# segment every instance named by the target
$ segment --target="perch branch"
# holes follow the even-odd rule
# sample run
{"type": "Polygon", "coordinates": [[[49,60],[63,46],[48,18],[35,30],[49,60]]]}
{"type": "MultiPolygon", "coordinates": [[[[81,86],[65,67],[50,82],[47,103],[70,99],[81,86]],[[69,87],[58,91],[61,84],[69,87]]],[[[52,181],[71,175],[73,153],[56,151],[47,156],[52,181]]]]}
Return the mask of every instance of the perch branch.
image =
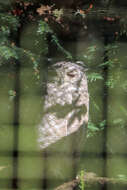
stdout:
{"type": "MultiPolygon", "coordinates": [[[[98,184],[102,185],[107,184],[116,184],[127,185],[127,180],[114,178],[103,177],[99,177],[95,175],[97,174],[90,172],[86,172],[84,176],[84,182],[87,186],[87,184],[89,185],[98,184]]],[[[56,188],[55,190],[72,190],[76,188],[79,184],[80,183],[80,179],[79,178],[74,180],[73,180],[69,182],[63,184],[56,188]]]]}

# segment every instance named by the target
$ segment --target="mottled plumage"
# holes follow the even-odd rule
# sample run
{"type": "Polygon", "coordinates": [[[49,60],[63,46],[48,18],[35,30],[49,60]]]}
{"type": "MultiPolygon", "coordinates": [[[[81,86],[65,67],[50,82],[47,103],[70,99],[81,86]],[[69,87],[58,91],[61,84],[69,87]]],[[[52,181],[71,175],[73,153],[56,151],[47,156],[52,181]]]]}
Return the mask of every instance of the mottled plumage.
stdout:
{"type": "Polygon", "coordinates": [[[86,76],[84,72],[84,69],[80,62],[75,63],[67,62],[59,62],[49,68],[48,74],[47,89],[47,94],[45,97],[43,117],[41,122],[39,125],[39,137],[38,139],[39,145],[42,149],[46,147],[55,142],[63,137],[68,135],[78,130],[80,126],[84,125],[85,123],[84,128],[88,122],[89,100],[88,89],[87,84],[87,80],[86,76]]]}

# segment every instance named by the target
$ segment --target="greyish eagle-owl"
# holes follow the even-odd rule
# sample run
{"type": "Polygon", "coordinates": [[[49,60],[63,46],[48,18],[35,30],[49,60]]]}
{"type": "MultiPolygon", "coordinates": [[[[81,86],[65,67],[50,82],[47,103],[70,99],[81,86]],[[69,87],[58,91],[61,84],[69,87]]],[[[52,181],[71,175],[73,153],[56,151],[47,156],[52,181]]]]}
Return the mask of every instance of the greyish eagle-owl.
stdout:
{"type": "Polygon", "coordinates": [[[49,67],[48,72],[47,82],[46,86],[47,92],[45,96],[43,115],[42,119],[38,127],[39,131],[39,135],[38,142],[41,149],[47,148],[50,144],[54,143],[59,140],[63,137],[67,136],[75,132],[82,126],[82,127],[86,127],[88,122],[89,106],[89,96],[88,92],[87,79],[86,75],[84,71],[83,63],[81,62],[71,63],[73,62],[58,62],[52,66],[49,67]]]}

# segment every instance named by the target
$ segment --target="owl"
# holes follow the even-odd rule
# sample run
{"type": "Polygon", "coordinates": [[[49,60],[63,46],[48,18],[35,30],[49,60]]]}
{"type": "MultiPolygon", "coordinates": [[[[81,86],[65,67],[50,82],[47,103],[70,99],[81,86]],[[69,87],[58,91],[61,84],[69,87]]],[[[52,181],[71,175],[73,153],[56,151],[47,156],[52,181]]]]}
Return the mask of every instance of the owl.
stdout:
{"type": "Polygon", "coordinates": [[[38,127],[38,131],[39,135],[38,140],[39,146],[42,150],[43,149],[56,142],[62,138],[71,134],[75,132],[82,126],[82,127],[86,127],[88,122],[89,104],[89,97],[87,83],[87,78],[84,72],[84,70],[83,63],[81,62],[71,63],[73,62],[58,62],[48,68],[48,74],[46,88],[47,93],[46,93],[44,102],[43,115],[42,119],[38,127]]]}

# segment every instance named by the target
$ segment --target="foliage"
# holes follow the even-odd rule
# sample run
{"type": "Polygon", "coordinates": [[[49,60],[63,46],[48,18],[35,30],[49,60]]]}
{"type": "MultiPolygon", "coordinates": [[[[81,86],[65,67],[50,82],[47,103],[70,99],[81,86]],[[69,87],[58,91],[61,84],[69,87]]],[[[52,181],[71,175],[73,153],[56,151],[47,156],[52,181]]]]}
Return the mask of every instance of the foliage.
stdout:
{"type": "MultiPolygon", "coordinates": [[[[94,71],[96,67],[96,72],[91,70],[88,70],[87,77],[89,82],[95,82],[98,80],[104,80],[103,74],[99,72],[104,69],[102,68],[108,67],[109,72],[111,68],[112,68],[116,69],[114,68],[118,67],[119,71],[118,70],[117,74],[109,74],[108,72],[108,78],[106,82],[105,80],[105,85],[112,89],[117,85],[118,87],[119,82],[121,79],[122,75],[121,70],[123,66],[123,62],[122,64],[117,55],[120,50],[120,49],[119,45],[111,44],[106,46],[105,46],[103,55],[101,59],[102,60],[102,64],[101,62],[96,65],[94,69],[94,71]],[[109,59],[105,60],[105,56],[109,57],[109,59]],[[107,55],[104,54],[106,53],[107,55]]],[[[83,54],[84,59],[81,58],[83,57],[78,58],[81,60],[84,60],[84,61],[89,68],[91,67],[96,55],[99,54],[97,53],[102,51],[102,50],[94,45],[95,46],[90,46],[87,50],[85,54],[84,56],[83,54]]],[[[127,89],[127,83],[125,79],[124,83],[120,84],[120,88],[124,89],[125,92],[127,89]]],[[[127,60],[127,58],[125,55],[124,60],[127,60]]]]}
{"type": "Polygon", "coordinates": [[[110,76],[106,82],[106,86],[108,86],[108,87],[113,89],[115,86],[116,82],[112,76],[110,76]]]}
{"type": "Polygon", "coordinates": [[[88,81],[92,82],[98,80],[103,80],[103,78],[99,73],[93,72],[89,74],[88,73],[87,79],[88,77],[88,81]]]}
{"type": "Polygon", "coordinates": [[[39,67],[40,57],[32,53],[28,50],[20,49],[20,54],[19,52],[20,56],[20,57],[24,56],[28,57],[28,60],[31,61],[29,62],[33,64],[34,73],[37,79],[41,78],[40,77],[39,72],[40,74],[39,67]]]}
{"type": "Polygon", "coordinates": [[[96,45],[92,45],[86,49],[85,54],[82,55],[77,57],[78,59],[84,61],[88,66],[93,65],[90,63],[93,63],[95,58],[96,53],[101,50],[100,49],[100,47],[99,49],[96,45]]]}
{"type": "Polygon", "coordinates": [[[47,34],[50,34],[48,33],[52,34],[53,32],[49,26],[45,21],[40,21],[39,24],[37,33],[41,35],[44,35],[46,40],[47,37],[47,34]]]}
{"type": "Polygon", "coordinates": [[[10,41],[10,36],[12,33],[17,31],[19,24],[19,20],[13,16],[8,14],[1,13],[0,16],[0,59],[1,57],[0,65],[4,64],[7,61],[13,59],[11,58],[16,59],[18,59],[18,55],[16,51],[16,48],[14,47],[14,43],[11,39],[10,41]]]}
{"type": "MultiPolygon", "coordinates": [[[[118,56],[121,51],[119,43],[113,43],[104,47],[104,53],[102,57],[102,63],[100,62],[94,69],[94,70],[90,68],[87,75],[88,81],[90,83],[94,83],[96,87],[96,85],[98,85],[97,81],[99,80],[103,80],[103,85],[107,87],[107,94],[110,89],[110,94],[112,94],[112,90],[119,89],[119,94],[125,94],[127,91],[127,83],[126,78],[123,74],[124,65],[121,60],[127,60],[127,58],[125,54],[123,58],[118,56]],[[103,74],[105,71],[105,67],[107,70],[107,76],[106,80],[103,79],[105,79],[103,74]],[[96,72],[94,71],[96,68],[96,72]],[[104,72],[99,72],[102,71],[104,72]]],[[[92,136],[98,132],[104,129],[105,126],[107,121],[101,121],[95,122],[93,117],[91,119],[88,124],[88,130],[87,137],[91,137],[92,136]]],[[[113,118],[112,121],[112,126],[118,126],[122,128],[126,128],[126,122],[124,118],[127,114],[127,111],[125,105],[122,105],[118,107],[118,112],[123,114],[117,118],[113,118]]],[[[92,65],[93,58],[101,49],[98,48],[94,46],[91,46],[91,47],[87,49],[87,53],[85,55],[85,61],[88,66],[92,65]]],[[[94,96],[94,94],[90,94],[90,101],[93,109],[100,115],[102,110],[98,102],[94,96]]],[[[112,107],[108,105],[108,112],[109,114],[113,112],[112,107]]]]}
{"type": "Polygon", "coordinates": [[[103,130],[106,124],[106,120],[104,120],[99,122],[98,121],[98,125],[90,121],[88,123],[87,138],[94,136],[97,132],[98,132],[103,130]]]}
{"type": "MultiPolygon", "coordinates": [[[[12,12],[12,14],[1,13],[0,16],[0,56],[1,58],[0,65],[7,63],[5,62],[7,61],[11,63],[13,58],[15,61],[15,59],[20,60],[21,57],[26,55],[33,64],[34,72],[37,77],[38,79],[39,77],[39,71],[38,67],[39,65],[40,55],[35,55],[31,52],[27,50],[23,50],[22,48],[18,47],[17,47],[15,43],[11,37],[13,34],[14,32],[14,35],[18,35],[16,33],[18,29],[20,26],[20,20],[19,15],[21,18],[23,10],[23,9],[22,7],[20,8],[15,8],[12,12]],[[19,12],[20,10],[20,14],[18,14],[19,12]]],[[[49,26],[47,23],[42,20],[41,20],[38,27],[37,35],[41,35],[44,40],[46,41],[48,37],[48,35],[51,35],[51,40],[58,48],[61,51],[70,59],[72,58],[71,54],[63,48],[60,44],[58,39],[53,31],[49,26]]],[[[25,7],[24,8],[26,9],[33,4],[31,2],[25,3],[27,2],[22,2],[18,4],[25,7]]],[[[55,11],[54,13],[56,17],[58,12],[55,11]]],[[[19,1],[15,2],[18,3],[18,2],[19,1]]]]}
{"type": "MultiPolygon", "coordinates": [[[[123,80],[122,69],[123,65],[120,60],[117,54],[120,50],[119,44],[117,45],[115,43],[105,46],[104,51],[104,53],[102,59],[103,63],[99,63],[95,68],[96,68],[96,72],[92,70],[94,69],[88,70],[87,78],[89,83],[95,83],[95,86],[98,80],[103,80],[104,85],[108,87],[107,89],[112,89],[119,88],[121,92],[124,92],[124,94],[127,90],[127,84],[126,80],[123,80]],[[100,73],[105,67],[108,68],[107,73],[107,78],[105,82],[104,80],[103,72],[101,73],[100,73]],[[117,72],[111,72],[109,71],[117,68],[115,67],[119,68],[117,70],[117,72]],[[107,57],[105,62],[105,56],[107,57]],[[121,83],[120,81],[122,81],[122,85],[121,83]],[[107,58],[109,57],[110,59],[107,58]]],[[[95,123],[91,117],[91,119],[88,124],[87,138],[92,136],[98,132],[103,130],[106,125],[106,121],[100,121],[95,123]]],[[[89,66],[92,65],[93,59],[98,52],[99,51],[101,51],[101,49],[100,49],[94,45],[88,48],[85,55],[85,61],[89,66]]],[[[97,103],[96,98],[93,94],[90,94],[90,101],[93,109],[99,114],[101,113],[101,109],[99,104],[97,103]]],[[[115,126],[121,126],[122,128],[126,126],[124,121],[121,117],[114,119],[112,124],[115,126]]],[[[121,106],[121,111],[124,109],[123,115],[125,113],[126,115],[126,109],[121,106]]],[[[108,107],[109,112],[111,112],[112,108],[110,107],[108,107]]],[[[125,61],[126,57],[126,55],[124,58],[125,61]]]]}
{"type": "MultiPolygon", "coordinates": [[[[18,31],[17,30],[20,25],[19,26],[19,21],[18,17],[16,17],[10,14],[4,13],[0,13],[0,24],[1,26],[5,26],[9,29],[8,30],[18,31]]],[[[6,32],[5,29],[4,31],[6,32]]]]}
{"type": "Polygon", "coordinates": [[[47,40],[48,35],[51,35],[51,42],[55,44],[59,50],[65,54],[68,59],[72,59],[72,55],[66,50],[62,47],[56,35],[46,22],[41,20],[39,23],[38,32],[37,30],[39,36],[40,35],[44,35],[45,40],[47,40]]]}
{"type": "MultiPolygon", "coordinates": [[[[2,46],[0,46],[0,56],[1,58],[5,58],[7,60],[11,58],[13,58],[18,59],[17,52],[16,54],[15,50],[10,47],[8,47],[4,45],[2,46]]],[[[1,64],[1,63],[0,62],[0,64],[1,64]]]]}
{"type": "MultiPolygon", "coordinates": [[[[39,57],[36,55],[27,50],[25,50],[17,46],[16,45],[13,39],[10,38],[10,36],[14,33],[12,32],[17,32],[19,26],[20,26],[19,22],[19,18],[15,16],[8,14],[1,13],[0,16],[0,51],[0,56],[1,60],[0,62],[0,66],[8,62],[9,60],[9,63],[16,62],[13,60],[19,60],[23,57],[25,56],[29,58],[29,60],[33,63],[33,67],[35,75],[39,78],[39,69],[38,71],[39,57]]],[[[10,92],[9,93],[10,95],[10,92]]]]}

